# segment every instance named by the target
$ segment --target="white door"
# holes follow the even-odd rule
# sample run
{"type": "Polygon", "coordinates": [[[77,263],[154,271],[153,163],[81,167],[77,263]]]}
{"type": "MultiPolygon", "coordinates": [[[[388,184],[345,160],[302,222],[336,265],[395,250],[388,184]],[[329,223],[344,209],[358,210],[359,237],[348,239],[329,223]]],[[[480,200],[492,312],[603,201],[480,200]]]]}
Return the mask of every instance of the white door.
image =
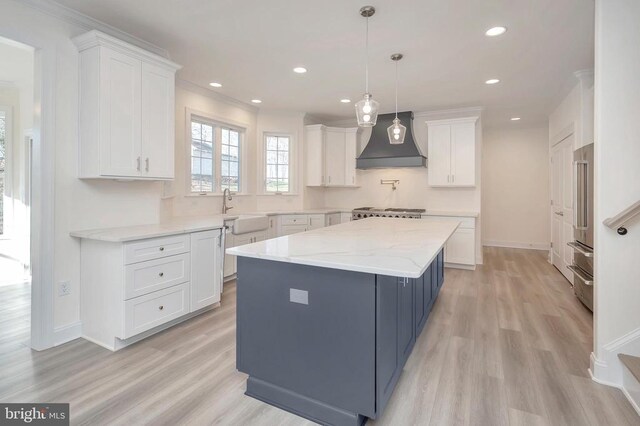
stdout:
{"type": "Polygon", "coordinates": [[[142,168],[141,147],[141,71],[142,65],[141,61],[121,53],[106,48],[101,50],[101,58],[100,71],[102,75],[100,86],[101,97],[100,158],[101,175],[112,176],[131,177],[140,176],[142,168]]]}
{"type": "Polygon", "coordinates": [[[221,285],[221,273],[220,269],[222,252],[220,245],[221,241],[221,230],[212,230],[210,231],[204,231],[191,234],[191,290],[190,294],[191,300],[191,312],[213,304],[220,301],[221,285]]]}
{"type": "Polygon", "coordinates": [[[326,173],[325,184],[328,186],[340,186],[345,185],[345,169],[346,165],[345,160],[346,156],[345,151],[345,134],[344,130],[335,131],[327,128],[325,143],[325,167],[326,173]]]}
{"type": "Polygon", "coordinates": [[[434,186],[447,186],[450,182],[451,158],[451,125],[430,125],[428,128],[428,173],[429,185],[434,186]]]}
{"type": "Polygon", "coordinates": [[[451,125],[451,171],[450,184],[456,186],[475,186],[475,123],[463,123],[451,125]]]}
{"type": "Polygon", "coordinates": [[[573,262],[573,250],[566,244],[573,240],[573,177],[572,173],[573,151],[573,144],[574,136],[571,135],[552,148],[551,157],[551,170],[552,200],[551,209],[552,231],[552,263],[569,281],[573,283],[573,276],[568,267],[573,262]]]}
{"type": "Polygon", "coordinates": [[[175,121],[174,102],[175,81],[174,72],[149,64],[145,63],[142,66],[142,154],[144,158],[144,175],[153,178],[174,178],[174,143],[175,135],[174,126],[175,121]]]}

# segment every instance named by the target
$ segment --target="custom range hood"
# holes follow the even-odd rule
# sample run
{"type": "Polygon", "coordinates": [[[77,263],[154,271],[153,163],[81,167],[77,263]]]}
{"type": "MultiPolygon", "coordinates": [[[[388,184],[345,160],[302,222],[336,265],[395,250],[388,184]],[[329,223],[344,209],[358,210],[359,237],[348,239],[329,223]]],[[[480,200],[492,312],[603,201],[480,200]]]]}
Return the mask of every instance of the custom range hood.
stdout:
{"type": "Polygon", "coordinates": [[[395,117],[394,113],[378,115],[377,123],[372,129],[371,136],[361,155],[356,160],[356,169],[382,168],[401,167],[426,167],[426,158],[421,153],[414,140],[412,131],[413,113],[409,111],[398,113],[398,117],[402,123],[407,128],[404,143],[400,144],[390,144],[387,129],[392,124],[395,117]]]}

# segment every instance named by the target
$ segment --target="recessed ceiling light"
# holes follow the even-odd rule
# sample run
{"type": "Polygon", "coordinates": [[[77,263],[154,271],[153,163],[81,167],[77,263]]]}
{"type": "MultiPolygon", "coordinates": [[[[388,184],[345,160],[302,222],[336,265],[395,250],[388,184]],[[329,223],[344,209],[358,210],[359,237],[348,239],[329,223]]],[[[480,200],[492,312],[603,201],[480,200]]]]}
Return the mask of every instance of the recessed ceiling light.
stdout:
{"type": "Polygon", "coordinates": [[[307,69],[303,67],[296,67],[292,70],[296,73],[302,74],[307,72],[307,69]]]}
{"type": "Polygon", "coordinates": [[[222,87],[222,84],[217,82],[212,82],[208,84],[212,87],[218,88],[222,87]]]}
{"type": "Polygon", "coordinates": [[[497,26],[489,29],[485,32],[485,35],[491,37],[498,36],[504,34],[507,30],[507,28],[502,26],[497,26]]]}
{"type": "Polygon", "coordinates": [[[501,81],[498,79],[490,79],[485,82],[485,83],[489,85],[491,85],[499,83],[501,81]]]}
{"type": "Polygon", "coordinates": [[[259,99],[252,99],[251,102],[254,103],[259,104],[263,102],[259,99]]]}
{"type": "Polygon", "coordinates": [[[518,121],[522,118],[518,117],[513,117],[509,119],[512,121],[518,121]]]}
{"type": "Polygon", "coordinates": [[[346,98],[342,99],[339,101],[342,103],[350,103],[351,101],[350,99],[346,98]]]}

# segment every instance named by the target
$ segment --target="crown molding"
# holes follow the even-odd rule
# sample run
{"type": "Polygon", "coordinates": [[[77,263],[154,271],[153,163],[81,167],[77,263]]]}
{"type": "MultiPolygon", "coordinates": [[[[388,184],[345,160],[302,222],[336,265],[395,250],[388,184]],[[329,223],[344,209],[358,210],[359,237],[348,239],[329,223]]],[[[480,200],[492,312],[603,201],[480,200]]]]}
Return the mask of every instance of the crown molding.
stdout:
{"type": "Polygon", "coordinates": [[[176,86],[181,88],[213,99],[242,109],[252,113],[258,114],[259,108],[231,97],[218,93],[216,93],[209,89],[186,80],[176,78],[176,86]]]}
{"type": "Polygon", "coordinates": [[[434,120],[442,120],[458,118],[473,117],[481,118],[484,107],[467,107],[463,108],[460,108],[414,112],[414,119],[424,119],[429,121],[434,120]]]}
{"type": "Polygon", "coordinates": [[[79,27],[89,31],[94,30],[98,30],[106,34],[127,42],[167,59],[170,58],[168,51],[151,43],[134,36],[108,24],[88,16],[82,13],[60,4],[52,0],[21,0],[19,3],[33,8],[37,10],[62,21],[79,27]]]}
{"type": "Polygon", "coordinates": [[[72,39],[80,52],[98,46],[105,46],[124,53],[128,55],[133,55],[144,61],[153,63],[158,66],[169,69],[174,72],[183,67],[163,57],[131,44],[97,30],[92,30],[72,39]]]}

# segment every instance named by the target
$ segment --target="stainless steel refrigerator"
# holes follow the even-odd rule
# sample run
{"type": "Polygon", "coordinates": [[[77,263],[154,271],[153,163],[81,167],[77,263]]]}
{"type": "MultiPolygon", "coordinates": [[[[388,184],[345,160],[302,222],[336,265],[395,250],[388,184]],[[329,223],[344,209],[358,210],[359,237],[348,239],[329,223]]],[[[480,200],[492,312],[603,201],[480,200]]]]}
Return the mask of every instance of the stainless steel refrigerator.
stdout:
{"type": "Polygon", "coordinates": [[[572,270],[574,277],[574,294],[593,312],[593,269],[594,225],[593,221],[594,201],[593,197],[594,193],[594,145],[590,144],[579,149],[574,152],[574,216],[573,224],[575,241],[568,243],[574,250],[574,263],[568,267],[572,270]]]}

